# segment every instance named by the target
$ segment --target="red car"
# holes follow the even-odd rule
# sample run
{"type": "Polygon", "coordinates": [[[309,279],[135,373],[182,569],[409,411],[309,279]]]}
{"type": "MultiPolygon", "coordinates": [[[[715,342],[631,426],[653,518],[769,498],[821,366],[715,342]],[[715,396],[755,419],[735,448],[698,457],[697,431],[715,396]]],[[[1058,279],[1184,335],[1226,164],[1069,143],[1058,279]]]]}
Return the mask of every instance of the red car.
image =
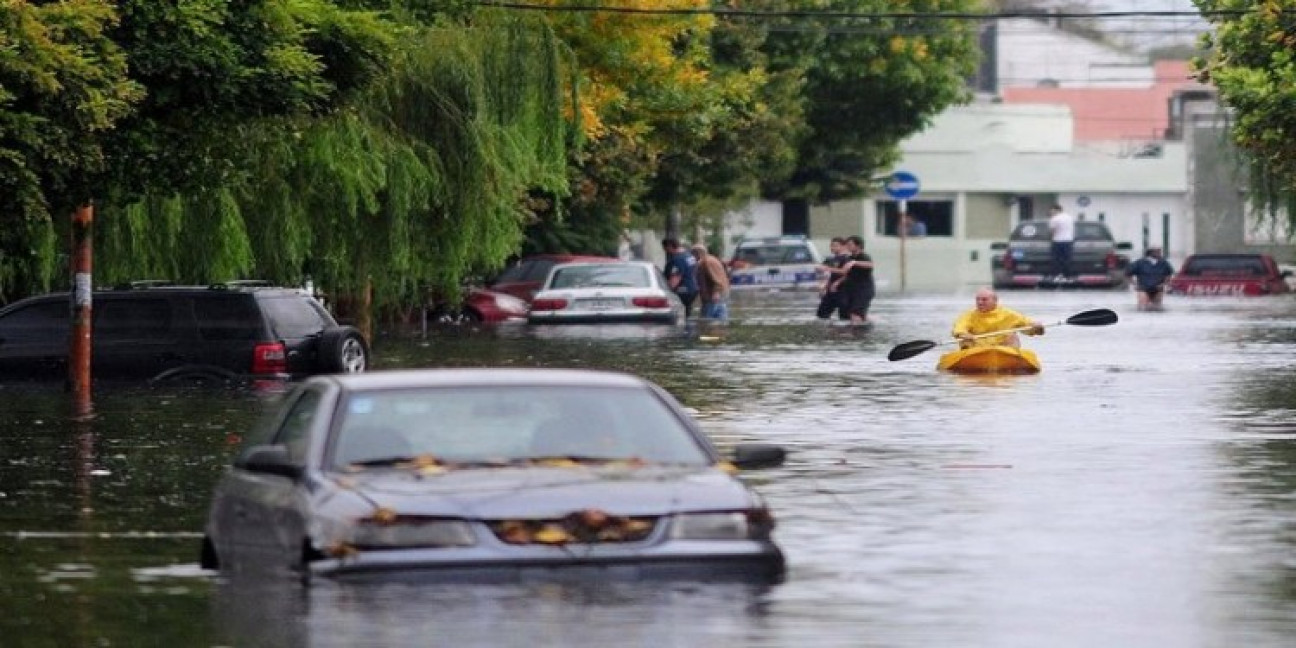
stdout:
{"type": "Polygon", "coordinates": [[[553,266],[562,263],[578,261],[591,261],[595,262],[620,261],[618,257],[568,254],[541,254],[522,258],[506,269],[488,286],[491,290],[511,295],[529,304],[537,291],[544,282],[553,266]]]}
{"type": "Polygon", "coordinates": [[[512,295],[492,290],[477,288],[472,288],[466,296],[463,311],[464,317],[485,323],[495,323],[513,320],[525,320],[529,309],[528,304],[512,295]]]}
{"type": "Polygon", "coordinates": [[[447,324],[492,324],[510,321],[525,321],[529,310],[529,304],[511,295],[477,287],[466,287],[463,292],[459,301],[455,302],[442,298],[432,297],[429,302],[429,321],[447,324]]]}
{"type": "Polygon", "coordinates": [[[1168,293],[1195,296],[1256,296],[1289,293],[1291,289],[1286,280],[1292,273],[1286,270],[1280,270],[1274,259],[1268,254],[1196,254],[1189,257],[1180,269],[1170,280],[1167,289],[1168,293]]]}

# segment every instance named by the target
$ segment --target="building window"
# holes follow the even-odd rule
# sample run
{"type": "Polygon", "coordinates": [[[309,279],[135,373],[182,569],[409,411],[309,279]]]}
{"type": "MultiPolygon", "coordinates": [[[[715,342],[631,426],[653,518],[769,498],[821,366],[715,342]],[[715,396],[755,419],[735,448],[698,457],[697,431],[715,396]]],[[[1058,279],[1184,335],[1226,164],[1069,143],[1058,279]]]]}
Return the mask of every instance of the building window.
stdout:
{"type": "MultiPolygon", "coordinates": [[[[907,210],[910,217],[924,225],[926,230],[926,236],[936,236],[949,237],[953,236],[953,202],[948,200],[931,201],[909,200],[907,204],[907,210]]],[[[897,201],[879,201],[877,205],[878,213],[876,234],[886,236],[898,236],[899,206],[897,201]]]]}
{"type": "Polygon", "coordinates": [[[1286,209],[1269,210],[1249,204],[1244,217],[1244,243],[1250,245],[1261,245],[1288,244],[1292,238],[1292,231],[1286,209]]]}

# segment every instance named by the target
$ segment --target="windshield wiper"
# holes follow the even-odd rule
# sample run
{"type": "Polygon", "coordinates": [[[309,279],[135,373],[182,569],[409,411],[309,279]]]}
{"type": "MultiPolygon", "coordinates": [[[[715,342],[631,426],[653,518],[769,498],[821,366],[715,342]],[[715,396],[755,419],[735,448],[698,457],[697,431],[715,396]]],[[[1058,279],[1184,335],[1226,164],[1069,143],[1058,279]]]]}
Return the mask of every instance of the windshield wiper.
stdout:
{"type": "Polygon", "coordinates": [[[389,466],[406,463],[414,463],[417,457],[407,456],[392,456],[390,457],[382,457],[356,461],[347,462],[347,465],[361,467],[376,467],[389,466]]]}
{"type": "Polygon", "coordinates": [[[538,464],[542,464],[548,462],[554,462],[567,461],[577,463],[606,464],[609,463],[626,463],[641,464],[646,463],[643,459],[636,457],[615,457],[569,454],[564,455],[547,455],[527,458],[527,461],[538,464]]]}

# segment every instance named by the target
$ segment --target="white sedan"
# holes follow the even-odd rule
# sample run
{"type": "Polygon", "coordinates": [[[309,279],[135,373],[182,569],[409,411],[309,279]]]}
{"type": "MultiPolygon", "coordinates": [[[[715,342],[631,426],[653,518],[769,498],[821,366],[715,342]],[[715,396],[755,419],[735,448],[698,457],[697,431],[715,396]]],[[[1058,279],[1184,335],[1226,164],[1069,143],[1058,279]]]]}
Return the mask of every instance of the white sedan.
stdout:
{"type": "Polygon", "coordinates": [[[660,270],[650,263],[634,261],[564,263],[556,266],[550,272],[544,284],[532,301],[527,321],[533,324],[574,323],[640,322],[679,324],[684,320],[684,305],[670,288],[660,270]]]}

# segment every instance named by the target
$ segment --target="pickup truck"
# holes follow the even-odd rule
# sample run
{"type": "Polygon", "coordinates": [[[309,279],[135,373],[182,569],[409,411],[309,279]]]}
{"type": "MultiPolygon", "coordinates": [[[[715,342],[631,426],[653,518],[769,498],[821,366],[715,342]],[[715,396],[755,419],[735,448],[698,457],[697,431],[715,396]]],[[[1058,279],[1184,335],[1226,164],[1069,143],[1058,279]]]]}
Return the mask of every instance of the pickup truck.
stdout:
{"type": "Polygon", "coordinates": [[[1171,278],[1168,284],[1168,293],[1195,296],[1251,296],[1285,294],[1292,290],[1287,281],[1292,275],[1292,271],[1282,269],[1270,255],[1255,253],[1229,254],[1207,254],[1199,253],[1188,257],[1180,271],[1171,278]]]}
{"type": "Polygon", "coordinates": [[[1071,277],[1059,281],[1052,270],[1051,249],[1051,237],[1047,221],[1031,220],[1019,223],[1012,231],[1007,242],[992,243],[991,268],[994,288],[1063,287],[1093,287],[1118,288],[1127,286],[1125,270],[1130,261],[1128,252],[1133,249],[1130,242],[1116,242],[1109,229],[1104,223],[1096,221],[1076,221],[1076,239],[1071,264],[1071,277]]]}

